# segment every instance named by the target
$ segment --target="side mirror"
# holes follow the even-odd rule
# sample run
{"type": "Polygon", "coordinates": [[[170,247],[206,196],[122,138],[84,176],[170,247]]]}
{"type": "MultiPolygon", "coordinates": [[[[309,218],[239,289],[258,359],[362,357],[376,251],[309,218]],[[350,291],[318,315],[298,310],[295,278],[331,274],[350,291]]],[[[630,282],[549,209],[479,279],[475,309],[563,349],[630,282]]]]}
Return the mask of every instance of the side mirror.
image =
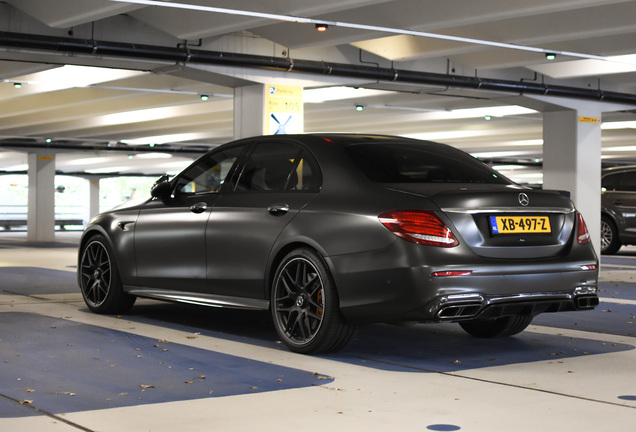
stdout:
{"type": "Polygon", "coordinates": [[[171,193],[171,185],[169,181],[169,175],[163,175],[155,182],[151,188],[150,192],[152,197],[155,198],[164,199],[170,197],[171,193]]]}

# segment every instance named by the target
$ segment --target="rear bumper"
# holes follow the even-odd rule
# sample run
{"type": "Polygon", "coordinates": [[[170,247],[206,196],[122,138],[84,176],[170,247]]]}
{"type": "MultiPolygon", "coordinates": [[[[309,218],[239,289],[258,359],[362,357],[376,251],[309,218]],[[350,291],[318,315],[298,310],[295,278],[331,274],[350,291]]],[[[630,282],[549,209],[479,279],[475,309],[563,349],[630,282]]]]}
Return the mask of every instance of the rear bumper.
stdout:
{"type": "Polygon", "coordinates": [[[536,261],[524,261],[484,259],[473,254],[462,255],[459,250],[421,247],[412,248],[401,241],[384,250],[329,258],[338,290],[342,314],[351,322],[409,321],[428,322],[457,321],[522,314],[533,316],[542,313],[592,309],[599,304],[597,293],[598,270],[587,268],[599,265],[592,248],[578,248],[566,257],[536,261]],[[432,272],[470,270],[470,275],[433,277],[432,272]]]}
{"type": "Polygon", "coordinates": [[[493,297],[489,297],[478,294],[470,294],[443,296],[435,300],[424,313],[432,312],[436,321],[458,321],[476,319],[488,319],[514,315],[524,315],[535,316],[541,313],[586,310],[594,309],[599,303],[596,286],[582,285],[575,288],[573,293],[530,293],[493,297]]]}

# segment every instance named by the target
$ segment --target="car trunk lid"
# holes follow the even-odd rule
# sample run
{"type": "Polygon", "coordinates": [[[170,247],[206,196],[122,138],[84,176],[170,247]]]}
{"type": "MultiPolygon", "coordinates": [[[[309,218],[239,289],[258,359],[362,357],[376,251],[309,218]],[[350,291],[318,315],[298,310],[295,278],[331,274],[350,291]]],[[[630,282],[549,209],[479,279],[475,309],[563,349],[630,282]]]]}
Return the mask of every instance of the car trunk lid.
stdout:
{"type": "Polygon", "coordinates": [[[576,211],[567,193],[556,191],[538,190],[506,185],[453,185],[451,190],[448,185],[409,185],[392,185],[391,189],[428,198],[439,207],[441,215],[449,220],[461,240],[477,254],[484,257],[503,259],[537,259],[554,257],[564,252],[569,246],[576,224],[576,211]]]}

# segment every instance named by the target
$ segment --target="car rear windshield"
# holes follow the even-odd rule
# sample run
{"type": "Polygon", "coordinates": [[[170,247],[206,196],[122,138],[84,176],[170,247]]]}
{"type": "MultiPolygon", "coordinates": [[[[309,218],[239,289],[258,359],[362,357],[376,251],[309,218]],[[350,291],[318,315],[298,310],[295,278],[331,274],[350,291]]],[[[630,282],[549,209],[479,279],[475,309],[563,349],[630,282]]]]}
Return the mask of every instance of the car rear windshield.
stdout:
{"type": "Polygon", "coordinates": [[[476,183],[511,184],[512,182],[478,160],[463,152],[448,146],[431,143],[422,145],[397,143],[367,143],[363,144],[354,144],[347,147],[349,156],[360,171],[373,181],[383,183],[476,183]]]}

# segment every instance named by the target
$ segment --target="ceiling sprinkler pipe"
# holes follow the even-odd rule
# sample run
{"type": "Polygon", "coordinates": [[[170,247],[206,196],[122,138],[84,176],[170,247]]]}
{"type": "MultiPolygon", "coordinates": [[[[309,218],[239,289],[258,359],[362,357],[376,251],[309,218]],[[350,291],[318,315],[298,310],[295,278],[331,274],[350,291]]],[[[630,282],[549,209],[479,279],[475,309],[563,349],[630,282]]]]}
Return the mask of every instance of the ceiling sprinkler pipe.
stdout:
{"type": "Polygon", "coordinates": [[[129,43],[101,41],[6,32],[0,32],[0,48],[17,48],[22,50],[51,51],[64,54],[82,54],[88,56],[103,56],[150,59],[175,62],[266,69],[377,80],[486,90],[513,93],[542,95],[636,105],[636,94],[605,91],[574,87],[543,84],[521,81],[514,81],[444,74],[361,65],[346,64],[235,53],[202,50],[129,43]]]}

